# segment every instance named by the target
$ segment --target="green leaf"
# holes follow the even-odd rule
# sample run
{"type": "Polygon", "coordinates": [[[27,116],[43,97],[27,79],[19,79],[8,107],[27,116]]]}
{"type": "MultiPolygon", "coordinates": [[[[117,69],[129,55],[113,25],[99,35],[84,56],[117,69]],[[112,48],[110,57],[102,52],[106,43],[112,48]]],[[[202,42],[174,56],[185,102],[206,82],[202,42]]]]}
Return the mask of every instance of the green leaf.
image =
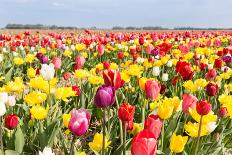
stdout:
{"type": "Polygon", "coordinates": [[[160,150],[158,150],[157,149],[156,154],[166,154],[160,150]]]}
{"type": "MultiPolygon", "coordinates": [[[[113,153],[112,155],[120,155],[122,153],[123,149],[123,144],[121,144],[113,153]]],[[[126,143],[126,148],[129,148],[130,144],[131,146],[132,139],[128,139],[126,143]]]]}
{"type": "Polygon", "coordinates": [[[5,78],[5,82],[7,82],[11,80],[12,75],[14,67],[12,67],[6,74],[5,78]]]}
{"type": "Polygon", "coordinates": [[[21,154],[13,150],[6,150],[5,153],[5,155],[19,155],[21,154]]]}
{"type": "Polygon", "coordinates": [[[18,153],[22,153],[25,142],[24,135],[20,127],[18,127],[16,132],[15,135],[15,149],[18,153]]]}
{"type": "Polygon", "coordinates": [[[52,134],[51,132],[48,142],[48,144],[51,148],[57,135],[59,131],[59,127],[57,124],[53,129],[52,134]]]}

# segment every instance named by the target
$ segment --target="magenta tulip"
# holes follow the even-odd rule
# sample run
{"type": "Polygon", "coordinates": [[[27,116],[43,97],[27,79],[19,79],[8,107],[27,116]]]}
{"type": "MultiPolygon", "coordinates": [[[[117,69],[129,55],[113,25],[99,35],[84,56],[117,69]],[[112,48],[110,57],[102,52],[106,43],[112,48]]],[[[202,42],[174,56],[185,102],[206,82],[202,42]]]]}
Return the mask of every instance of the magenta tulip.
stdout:
{"type": "Polygon", "coordinates": [[[79,136],[84,135],[88,129],[90,124],[90,115],[88,111],[82,108],[77,110],[72,110],[71,117],[68,127],[69,129],[74,135],[79,136]]]}
{"type": "Polygon", "coordinates": [[[110,86],[102,86],[100,87],[99,87],[96,93],[94,100],[95,105],[99,108],[102,108],[110,106],[114,104],[115,100],[115,91],[114,87],[110,86]]]}

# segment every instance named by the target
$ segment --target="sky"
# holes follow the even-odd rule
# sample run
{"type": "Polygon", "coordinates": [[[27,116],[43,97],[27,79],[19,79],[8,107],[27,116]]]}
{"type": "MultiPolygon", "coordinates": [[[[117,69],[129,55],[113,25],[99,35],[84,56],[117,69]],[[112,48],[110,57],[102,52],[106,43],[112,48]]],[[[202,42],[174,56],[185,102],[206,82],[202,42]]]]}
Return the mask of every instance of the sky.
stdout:
{"type": "Polygon", "coordinates": [[[110,28],[114,26],[135,26],[139,27],[146,26],[160,26],[169,28],[178,27],[189,27],[187,26],[206,28],[210,27],[223,28],[232,28],[232,0],[0,0],[0,28],[4,28],[7,23],[28,24],[37,24],[65,26],[88,27],[96,26],[98,28],[110,28]]]}

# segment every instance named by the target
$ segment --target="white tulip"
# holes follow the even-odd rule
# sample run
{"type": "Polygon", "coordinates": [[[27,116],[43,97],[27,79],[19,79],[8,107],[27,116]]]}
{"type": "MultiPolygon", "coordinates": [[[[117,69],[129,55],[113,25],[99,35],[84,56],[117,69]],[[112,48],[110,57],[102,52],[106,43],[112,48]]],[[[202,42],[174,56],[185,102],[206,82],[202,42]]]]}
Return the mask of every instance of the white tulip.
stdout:
{"type": "Polygon", "coordinates": [[[31,49],[31,50],[33,53],[35,49],[36,48],[32,46],[31,49]]]}
{"type": "Polygon", "coordinates": [[[49,147],[45,147],[43,150],[43,152],[39,151],[39,155],[55,155],[55,153],[53,153],[51,148],[49,147]]]}
{"type": "Polygon", "coordinates": [[[136,59],[136,63],[137,62],[141,64],[144,62],[144,58],[139,57],[136,59]]]}
{"type": "Polygon", "coordinates": [[[168,81],[168,74],[166,73],[165,72],[162,76],[162,81],[168,81]]]}
{"type": "Polygon", "coordinates": [[[48,81],[49,80],[50,80],[54,77],[55,71],[54,66],[52,63],[48,65],[47,64],[43,64],[41,69],[40,72],[40,73],[44,79],[48,81]]]}
{"type": "Polygon", "coordinates": [[[13,56],[17,57],[18,55],[18,53],[17,52],[13,52],[13,56]]]}
{"type": "Polygon", "coordinates": [[[155,76],[159,76],[160,72],[160,68],[157,66],[155,66],[152,70],[152,74],[155,76]]]}
{"type": "Polygon", "coordinates": [[[167,67],[172,67],[172,60],[169,60],[167,63],[167,67]]]}
{"type": "Polygon", "coordinates": [[[207,125],[207,129],[209,133],[213,132],[216,128],[217,127],[216,122],[209,122],[207,125]]]}
{"type": "Polygon", "coordinates": [[[6,112],[6,108],[5,103],[1,102],[0,103],[0,116],[3,116],[6,112]]]}
{"type": "Polygon", "coordinates": [[[0,61],[1,63],[4,59],[4,58],[3,54],[0,54],[0,61]]]}
{"type": "Polygon", "coordinates": [[[4,53],[8,53],[7,52],[6,48],[2,48],[2,52],[4,53]]]}
{"type": "Polygon", "coordinates": [[[160,58],[159,55],[156,55],[155,58],[156,59],[158,60],[160,58]]]}
{"type": "Polygon", "coordinates": [[[21,44],[20,47],[19,47],[22,52],[24,49],[24,48],[21,44]]]}
{"type": "Polygon", "coordinates": [[[213,64],[208,64],[208,69],[213,69],[213,64]]]}
{"type": "Polygon", "coordinates": [[[196,58],[199,59],[200,59],[201,55],[200,54],[196,54],[196,58]]]}
{"type": "Polygon", "coordinates": [[[73,50],[75,50],[75,46],[73,45],[71,45],[71,50],[75,51],[73,50]]]}
{"type": "Polygon", "coordinates": [[[5,104],[8,100],[8,94],[5,92],[1,92],[0,95],[0,102],[4,103],[5,104]]]}
{"type": "Polygon", "coordinates": [[[8,96],[8,102],[7,100],[6,105],[10,106],[12,106],[10,107],[15,106],[16,102],[15,96],[8,96]]]}

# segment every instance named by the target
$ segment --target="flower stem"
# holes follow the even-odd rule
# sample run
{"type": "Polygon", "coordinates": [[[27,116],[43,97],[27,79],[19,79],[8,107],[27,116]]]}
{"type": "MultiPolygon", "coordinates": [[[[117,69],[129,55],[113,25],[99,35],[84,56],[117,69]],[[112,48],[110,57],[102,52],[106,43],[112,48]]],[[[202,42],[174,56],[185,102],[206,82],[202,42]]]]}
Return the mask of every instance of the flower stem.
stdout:
{"type": "Polygon", "coordinates": [[[103,130],[103,141],[102,154],[103,155],[105,154],[105,108],[103,108],[103,126],[102,124],[103,130]]]}
{"type": "MultiPolygon", "coordinates": [[[[121,144],[123,144],[123,130],[122,123],[123,122],[119,121],[120,132],[120,136],[121,144]]],[[[117,96],[117,92],[116,95],[116,97],[115,97],[117,108],[118,109],[119,109],[119,105],[117,96]]]]}
{"type": "Polygon", "coordinates": [[[127,129],[126,131],[127,127],[126,126],[126,122],[123,122],[123,129],[124,127],[123,131],[124,129],[123,133],[124,131],[123,140],[123,155],[126,155],[126,137],[127,129]]]}
{"type": "Polygon", "coordinates": [[[142,110],[142,123],[144,126],[145,114],[145,105],[143,105],[142,110]]]}
{"type": "Polygon", "coordinates": [[[199,145],[200,137],[201,130],[202,122],[203,115],[201,115],[200,120],[199,128],[198,133],[197,142],[195,151],[195,155],[197,155],[199,145]]]}
{"type": "Polygon", "coordinates": [[[73,154],[74,147],[75,139],[76,141],[76,136],[74,135],[73,134],[73,138],[71,143],[70,152],[71,155],[73,154]]]}
{"type": "Polygon", "coordinates": [[[164,130],[165,120],[163,120],[162,131],[161,144],[161,150],[163,151],[164,137],[164,130]]]}
{"type": "Polygon", "coordinates": [[[1,116],[0,118],[0,148],[2,152],[3,150],[3,146],[2,133],[2,125],[1,116]]]}

